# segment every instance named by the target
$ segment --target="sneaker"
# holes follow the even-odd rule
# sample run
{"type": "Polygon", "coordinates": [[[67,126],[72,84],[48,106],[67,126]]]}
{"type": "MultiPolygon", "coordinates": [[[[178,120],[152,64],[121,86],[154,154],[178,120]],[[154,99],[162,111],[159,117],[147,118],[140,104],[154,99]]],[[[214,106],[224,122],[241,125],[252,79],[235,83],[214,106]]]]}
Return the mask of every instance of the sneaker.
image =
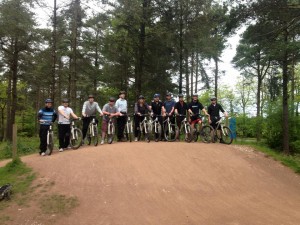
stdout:
{"type": "Polygon", "coordinates": [[[136,143],[138,140],[137,136],[134,140],[136,143]]]}
{"type": "Polygon", "coordinates": [[[63,152],[64,151],[62,147],[61,149],[60,147],[59,152],[63,152]]]}
{"type": "Polygon", "coordinates": [[[69,146],[65,149],[69,149],[69,150],[73,148],[70,146],[69,146]]]}
{"type": "Polygon", "coordinates": [[[104,143],[103,139],[100,144],[103,145],[104,143]]]}
{"type": "Polygon", "coordinates": [[[43,152],[42,151],[41,156],[45,156],[46,154],[47,153],[43,152]]]}

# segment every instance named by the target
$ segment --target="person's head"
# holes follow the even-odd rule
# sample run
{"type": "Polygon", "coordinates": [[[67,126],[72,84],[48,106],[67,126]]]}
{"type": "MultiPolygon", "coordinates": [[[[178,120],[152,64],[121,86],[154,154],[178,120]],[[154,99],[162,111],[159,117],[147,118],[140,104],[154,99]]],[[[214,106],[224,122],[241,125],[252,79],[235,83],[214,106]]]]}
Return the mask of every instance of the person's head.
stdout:
{"type": "Polygon", "coordinates": [[[126,92],[124,91],[120,91],[119,94],[119,98],[120,98],[124,99],[126,94],[126,92]]]}
{"type": "Polygon", "coordinates": [[[182,101],[180,102],[184,101],[184,97],[183,94],[179,94],[178,97],[179,97],[179,101],[182,101]]]}
{"type": "Polygon", "coordinates": [[[68,107],[69,103],[69,100],[65,98],[62,100],[62,103],[64,107],[68,107]]]}
{"type": "Polygon", "coordinates": [[[213,97],[210,99],[212,104],[215,104],[217,102],[217,98],[215,97],[213,97]]]}
{"type": "Polygon", "coordinates": [[[145,102],[145,97],[142,95],[140,95],[138,99],[138,102],[142,104],[145,102]]]}
{"type": "Polygon", "coordinates": [[[88,101],[91,103],[94,102],[94,95],[90,94],[88,97],[88,101]]]}
{"type": "Polygon", "coordinates": [[[49,98],[48,97],[45,101],[45,105],[47,108],[51,108],[53,104],[53,100],[49,98]]]}
{"type": "Polygon", "coordinates": [[[115,104],[115,98],[114,97],[110,97],[109,100],[109,105],[112,106],[115,104]]]}
{"type": "Polygon", "coordinates": [[[167,93],[166,96],[166,100],[169,100],[167,101],[171,100],[171,93],[167,93]]]}
{"type": "Polygon", "coordinates": [[[192,97],[193,102],[194,101],[198,101],[198,94],[196,93],[194,93],[192,97]]]}
{"type": "Polygon", "coordinates": [[[153,98],[155,102],[156,100],[156,102],[159,101],[160,95],[161,94],[154,94],[153,98]]]}

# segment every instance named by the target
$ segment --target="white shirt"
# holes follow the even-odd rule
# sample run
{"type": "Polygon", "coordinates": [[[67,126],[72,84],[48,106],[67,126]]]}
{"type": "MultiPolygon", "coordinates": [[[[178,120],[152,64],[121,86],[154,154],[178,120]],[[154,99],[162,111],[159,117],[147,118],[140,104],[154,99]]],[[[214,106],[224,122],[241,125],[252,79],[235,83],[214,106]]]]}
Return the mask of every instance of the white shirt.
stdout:
{"type": "Polygon", "coordinates": [[[74,112],[73,111],[70,107],[59,106],[58,109],[58,123],[61,124],[70,124],[70,120],[64,117],[59,111],[63,111],[65,116],[66,114],[70,119],[70,114],[74,112]]]}
{"type": "Polygon", "coordinates": [[[123,113],[121,112],[127,113],[127,100],[120,98],[116,101],[115,106],[117,107],[118,111],[119,112],[123,113]]]}

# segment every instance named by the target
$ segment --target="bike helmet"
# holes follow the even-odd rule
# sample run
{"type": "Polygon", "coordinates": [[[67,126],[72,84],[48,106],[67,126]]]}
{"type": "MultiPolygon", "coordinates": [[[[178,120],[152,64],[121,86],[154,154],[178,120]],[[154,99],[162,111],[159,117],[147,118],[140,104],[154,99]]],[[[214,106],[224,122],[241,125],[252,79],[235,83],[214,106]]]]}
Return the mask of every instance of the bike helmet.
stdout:
{"type": "Polygon", "coordinates": [[[65,98],[62,100],[62,103],[69,103],[69,100],[65,98]]]}
{"type": "Polygon", "coordinates": [[[90,98],[94,98],[94,95],[91,94],[87,97],[90,98]]]}
{"type": "Polygon", "coordinates": [[[45,100],[45,103],[53,103],[53,100],[49,98],[45,100]]]}
{"type": "Polygon", "coordinates": [[[115,102],[115,98],[114,97],[110,97],[109,100],[111,102],[115,102]]]}
{"type": "Polygon", "coordinates": [[[183,98],[185,96],[183,94],[179,94],[178,96],[179,98],[183,98]]]}
{"type": "Polygon", "coordinates": [[[169,96],[173,95],[169,92],[165,94],[167,95],[165,96],[169,96]]]}
{"type": "Polygon", "coordinates": [[[140,95],[138,99],[144,99],[146,98],[142,95],[140,95]]]}
{"type": "Polygon", "coordinates": [[[160,94],[154,94],[154,98],[160,97],[160,94]]]}
{"type": "Polygon", "coordinates": [[[211,97],[210,101],[211,99],[211,101],[216,100],[217,100],[217,97],[211,97]]]}
{"type": "Polygon", "coordinates": [[[198,97],[198,94],[197,93],[193,93],[192,97],[198,97]]]}

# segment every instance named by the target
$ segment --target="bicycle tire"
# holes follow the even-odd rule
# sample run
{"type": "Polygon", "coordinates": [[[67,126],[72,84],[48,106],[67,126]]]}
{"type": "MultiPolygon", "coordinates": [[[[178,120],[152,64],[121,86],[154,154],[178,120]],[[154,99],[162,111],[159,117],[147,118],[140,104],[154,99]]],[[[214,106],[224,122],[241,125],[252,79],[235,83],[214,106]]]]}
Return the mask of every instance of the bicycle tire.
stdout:
{"type": "Polygon", "coordinates": [[[114,136],[114,127],[113,123],[110,127],[109,125],[110,132],[107,132],[110,134],[107,134],[107,140],[108,144],[112,144],[114,136]]]}
{"type": "Polygon", "coordinates": [[[45,155],[51,155],[54,148],[54,142],[53,133],[49,133],[49,138],[48,142],[50,143],[47,143],[47,149],[45,153],[47,154],[45,155]]]}
{"type": "Polygon", "coordinates": [[[164,130],[164,135],[165,139],[169,142],[171,142],[175,141],[176,137],[176,128],[175,124],[170,124],[170,125],[169,127],[167,123],[164,130]]]}
{"type": "Polygon", "coordinates": [[[70,145],[74,150],[79,148],[81,146],[82,140],[82,136],[83,138],[82,132],[79,128],[75,128],[73,132],[74,132],[74,136],[73,138],[71,133],[70,138],[70,145]]]}
{"type": "Polygon", "coordinates": [[[91,143],[95,144],[93,145],[96,146],[98,145],[98,130],[97,125],[93,125],[94,132],[94,136],[91,136],[91,143]]]}
{"type": "Polygon", "coordinates": [[[145,129],[145,141],[147,141],[149,143],[151,140],[151,129],[150,131],[151,127],[147,122],[145,129]]]}
{"type": "Polygon", "coordinates": [[[224,144],[226,144],[230,145],[232,142],[233,141],[232,132],[230,128],[226,126],[224,126],[223,129],[224,133],[222,133],[222,136],[220,140],[222,140],[224,144]]]}
{"type": "Polygon", "coordinates": [[[157,132],[154,131],[155,135],[154,133],[155,137],[155,141],[157,142],[161,139],[162,127],[160,123],[158,123],[157,126],[157,132]]]}
{"type": "Polygon", "coordinates": [[[199,128],[199,124],[195,124],[194,127],[194,129],[192,133],[192,139],[195,143],[196,142],[198,141],[198,137],[199,133],[198,132],[199,128]]]}
{"type": "Polygon", "coordinates": [[[186,125],[185,138],[185,142],[190,143],[192,141],[193,137],[192,138],[191,128],[190,124],[188,124],[186,125]]]}
{"type": "Polygon", "coordinates": [[[200,135],[202,142],[207,143],[208,143],[212,142],[214,130],[210,125],[207,125],[203,126],[200,132],[200,135]]]}

